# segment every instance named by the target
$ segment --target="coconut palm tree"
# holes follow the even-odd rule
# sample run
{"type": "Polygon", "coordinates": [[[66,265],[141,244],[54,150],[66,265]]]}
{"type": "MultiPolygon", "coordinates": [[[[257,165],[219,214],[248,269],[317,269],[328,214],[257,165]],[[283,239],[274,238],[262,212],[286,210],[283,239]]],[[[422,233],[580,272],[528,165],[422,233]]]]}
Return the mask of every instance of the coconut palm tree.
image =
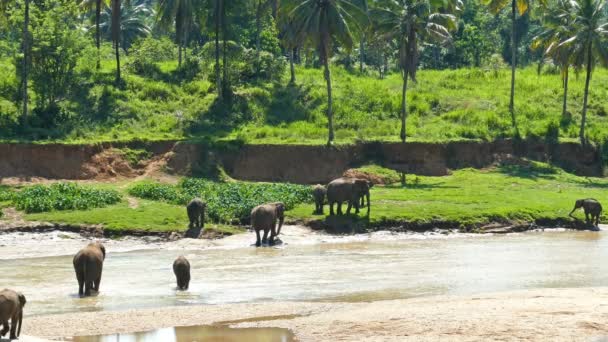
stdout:
{"type": "Polygon", "coordinates": [[[112,0],[112,7],[105,10],[102,14],[100,27],[103,33],[111,37],[115,49],[116,65],[116,83],[120,82],[121,78],[120,65],[120,57],[119,50],[121,46],[124,49],[128,49],[136,38],[151,34],[151,19],[155,16],[154,11],[145,0],[132,1],[123,3],[119,0],[112,0]]]}
{"type": "Polygon", "coordinates": [[[182,49],[186,46],[187,40],[187,35],[195,23],[197,11],[201,7],[198,0],[160,0],[157,19],[162,26],[167,27],[171,25],[175,25],[175,40],[178,47],[178,65],[181,66],[182,62],[182,49]]]}
{"type": "Polygon", "coordinates": [[[296,31],[296,29],[293,21],[289,15],[289,13],[284,13],[285,7],[281,6],[278,10],[278,24],[280,31],[280,35],[281,41],[284,47],[289,53],[290,69],[290,83],[293,84],[296,82],[296,79],[294,63],[294,53],[296,49],[297,49],[301,42],[301,38],[296,31]]]}
{"type": "Polygon", "coordinates": [[[564,90],[563,95],[562,118],[567,115],[567,101],[569,77],[569,71],[572,60],[572,52],[568,45],[559,45],[562,41],[570,37],[574,28],[574,21],[575,17],[571,0],[558,0],[545,14],[543,21],[544,30],[532,40],[532,49],[542,48],[544,51],[544,56],[550,58],[554,64],[560,67],[563,86],[564,90]]]}
{"type": "MultiPolygon", "coordinates": [[[[514,109],[515,76],[517,56],[516,25],[517,14],[522,15],[526,13],[529,9],[531,4],[531,0],[510,0],[511,10],[511,51],[512,55],[511,64],[511,87],[509,108],[510,114],[511,112],[512,125],[518,135],[517,124],[514,109]]],[[[509,0],[482,0],[489,8],[492,13],[496,14],[503,10],[509,3],[509,0]]],[[[547,0],[538,0],[543,5],[545,5],[547,0]]]]}
{"type": "Polygon", "coordinates": [[[98,70],[100,67],[100,55],[101,33],[100,27],[101,15],[101,10],[107,8],[110,4],[110,0],[83,0],[80,4],[83,8],[87,10],[92,10],[94,7],[95,13],[95,33],[97,52],[97,64],[96,66],[98,70]]]}
{"type": "Polygon", "coordinates": [[[579,135],[581,144],[585,144],[585,128],[590,81],[594,65],[599,62],[608,67],[608,49],[606,45],[608,37],[608,15],[605,8],[606,0],[574,0],[572,3],[572,11],[575,15],[573,27],[569,36],[559,44],[559,47],[565,47],[572,50],[572,56],[575,66],[582,68],[584,66],[586,69],[586,75],[581,123],[579,135]]]}
{"type": "Polygon", "coordinates": [[[368,20],[367,15],[355,0],[285,0],[285,7],[292,9],[288,12],[294,25],[296,33],[318,47],[319,56],[324,68],[324,77],[326,82],[328,102],[327,108],[328,130],[328,145],[333,144],[334,138],[332,100],[332,88],[330,66],[330,58],[334,42],[340,43],[342,47],[351,50],[354,45],[353,41],[356,35],[361,32],[361,28],[368,20]]]}
{"type": "MultiPolygon", "coordinates": [[[[385,38],[398,40],[399,46],[399,65],[403,82],[401,98],[401,128],[400,137],[402,142],[406,142],[406,128],[407,108],[406,103],[408,78],[416,83],[416,73],[419,53],[418,49],[421,44],[431,41],[440,44],[445,44],[451,40],[450,30],[455,28],[455,18],[452,14],[438,13],[439,9],[435,8],[429,0],[397,0],[384,2],[384,6],[372,9],[370,15],[374,20],[375,29],[383,34],[385,38]]],[[[458,9],[456,4],[453,9],[458,9]]]]}

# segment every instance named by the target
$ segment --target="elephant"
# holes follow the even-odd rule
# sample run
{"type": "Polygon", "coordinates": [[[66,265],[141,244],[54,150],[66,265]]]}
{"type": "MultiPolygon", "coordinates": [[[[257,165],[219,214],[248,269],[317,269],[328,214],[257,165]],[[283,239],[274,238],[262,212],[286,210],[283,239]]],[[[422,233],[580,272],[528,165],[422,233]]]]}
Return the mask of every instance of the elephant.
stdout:
{"type": "Polygon", "coordinates": [[[602,207],[600,203],[596,200],[591,198],[583,199],[576,200],[575,205],[573,209],[568,216],[572,217],[572,213],[576,210],[582,207],[584,210],[587,224],[590,222],[590,216],[591,218],[591,223],[593,223],[597,226],[599,223],[599,219],[602,211],[602,207]]]}
{"type": "Polygon", "coordinates": [[[364,193],[361,194],[360,199],[360,207],[364,207],[365,205],[365,197],[369,195],[369,191],[374,185],[371,181],[367,180],[366,180],[368,184],[368,190],[364,193]]]}
{"type": "Polygon", "coordinates": [[[327,198],[330,208],[330,215],[334,215],[333,205],[337,203],[337,211],[338,215],[343,215],[341,206],[343,202],[348,202],[347,214],[350,214],[350,211],[353,205],[357,213],[359,213],[359,201],[362,195],[367,198],[368,216],[371,208],[370,202],[369,185],[367,180],[352,178],[339,178],[334,180],[327,185],[327,198]]]}
{"type": "Polygon", "coordinates": [[[275,203],[270,203],[259,205],[252,209],[251,214],[251,224],[256,234],[256,246],[259,247],[264,241],[269,241],[269,245],[273,245],[275,237],[279,235],[284,221],[285,204],[281,202],[273,202],[275,203]],[[264,231],[263,239],[260,239],[260,230],[264,231]],[[275,230],[278,218],[279,221],[278,226],[278,230],[275,230]],[[268,239],[268,234],[270,231],[270,238],[268,239]]]}
{"type": "Polygon", "coordinates": [[[90,243],[76,254],[73,259],[74,268],[79,286],[79,296],[90,296],[92,287],[95,291],[99,291],[99,289],[106,252],[105,248],[99,241],[94,243],[90,243]]]}
{"type": "Polygon", "coordinates": [[[179,256],[173,263],[173,270],[176,277],[178,289],[183,290],[188,290],[189,284],[191,278],[190,273],[190,264],[188,260],[183,256],[179,256]]]}
{"type": "Polygon", "coordinates": [[[0,337],[4,336],[9,330],[9,319],[11,320],[10,331],[10,339],[17,339],[20,335],[23,317],[23,309],[26,303],[26,299],[23,294],[9,289],[0,290],[0,323],[3,327],[0,333],[0,337]]]}
{"type": "Polygon", "coordinates": [[[313,195],[315,203],[315,213],[319,214],[323,214],[323,207],[325,199],[326,194],[326,190],[325,186],[318,184],[317,185],[313,187],[313,195]]]}
{"type": "Polygon", "coordinates": [[[187,204],[187,213],[190,221],[189,226],[190,229],[195,228],[199,229],[204,228],[204,224],[206,207],[206,203],[199,198],[195,198],[187,204]]]}

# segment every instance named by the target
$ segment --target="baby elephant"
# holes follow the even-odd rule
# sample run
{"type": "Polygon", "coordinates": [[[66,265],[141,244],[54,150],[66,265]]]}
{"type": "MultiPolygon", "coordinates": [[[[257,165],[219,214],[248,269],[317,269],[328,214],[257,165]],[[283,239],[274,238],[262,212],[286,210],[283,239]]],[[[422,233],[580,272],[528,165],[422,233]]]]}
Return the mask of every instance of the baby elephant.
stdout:
{"type": "Polygon", "coordinates": [[[191,278],[190,273],[190,264],[188,260],[183,256],[179,256],[173,263],[173,270],[176,277],[178,289],[183,290],[188,290],[189,284],[191,278]]]}
{"type": "Polygon", "coordinates": [[[9,319],[11,320],[10,331],[10,340],[17,339],[20,334],[21,330],[23,314],[23,308],[26,303],[26,299],[24,295],[18,292],[9,289],[0,290],[0,323],[3,327],[0,333],[0,337],[3,337],[9,330],[9,319]]]}
{"type": "Polygon", "coordinates": [[[315,213],[318,214],[323,214],[323,209],[326,193],[326,187],[322,185],[318,184],[317,185],[313,187],[313,195],[315,203],[315,213]]]}
{"type": "Polygon", "coordinates": [[[204,228],[205,213],[206,207],[206,203],[199,198],[195,198],[189,202],[187,206],[187,213],[190,221],[189,226],[190,229],[196,228],[199,229],[204,228]]]}
{"type": "Polygon", "coordinates": [[[73,259],[73,264],[79,286],[79,296],[91,296],[91,288],[98,292],[101,278],[103,265],[106,253],[105,248],[101,243],[90,243],[76,254],[73,259]]]}
{"type": "Polygon", "coordinates": [[[599,223],[599,219],[602,211],[602,207],[598,200],[593,199],[589,198],[587,199],[580,199],[576,201],[573,209],[569,214],[572,218],[572,213],[576,210],[582,207],[584,211],[587,223],[591,222],[597,226],[599,223]],[[591,216],[591,221],[589,220],[591,216]]]}

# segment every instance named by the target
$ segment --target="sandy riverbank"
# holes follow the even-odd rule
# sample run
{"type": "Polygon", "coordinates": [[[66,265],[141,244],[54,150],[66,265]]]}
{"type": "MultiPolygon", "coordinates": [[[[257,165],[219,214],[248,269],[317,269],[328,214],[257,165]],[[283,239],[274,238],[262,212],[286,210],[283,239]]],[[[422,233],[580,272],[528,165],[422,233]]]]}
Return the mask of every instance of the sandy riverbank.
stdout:
{"type": "Polygon", "coordinates": [[[608,341],[608,288],[566,289],[544,289],[466,296],[451,296],[429,297],[362,303],[336,303],[280,302],[178,307],[112,312],[96,312],[33,317],[27,318],[24,325],[24,334],[52,339],[60,339],[68,336],[137,332],[172,326],[226,324],[236,327],[279,327],[291,329],[300,341],[413,341],[436,340],[449,341],[526,340],[543,341],[608,341]]]}

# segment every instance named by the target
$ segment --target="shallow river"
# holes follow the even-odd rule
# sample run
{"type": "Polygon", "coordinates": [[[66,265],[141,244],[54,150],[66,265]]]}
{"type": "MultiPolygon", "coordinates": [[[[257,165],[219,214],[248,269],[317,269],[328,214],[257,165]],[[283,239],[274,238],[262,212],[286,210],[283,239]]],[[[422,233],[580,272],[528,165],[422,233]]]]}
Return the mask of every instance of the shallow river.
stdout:
{"type": "Polygon", "coordinates": [[[466,294],[530,288],[608,286],[608,231],[592,232],[551,231],[504,235],[489,235],[393,234],[386,232],[344,237],[335,237],[310,232],[303,228],[288,226],[283,229],[282,239],[284,244],[275,248],[253,248],[253,234],[244,234],[214,241],[181,240],[176,242],[160,242],[155,240],[129,239],[104,241],[108,254],[105,262],[100,295],[80,300],[72,264],[72,255],[88,241],[75,234],[63,233],[28,234],[20,233],[0,235],[0,287],[13,288],[23,292],[27,298],[26,315],[81,311],[110,310],[175,305],[294,300],[353,301],[400,298],[446,294],[466,294]],[[193,278],[188,292],[176,292],[171,262],[181,253],[191,261],[193,278]]]}

